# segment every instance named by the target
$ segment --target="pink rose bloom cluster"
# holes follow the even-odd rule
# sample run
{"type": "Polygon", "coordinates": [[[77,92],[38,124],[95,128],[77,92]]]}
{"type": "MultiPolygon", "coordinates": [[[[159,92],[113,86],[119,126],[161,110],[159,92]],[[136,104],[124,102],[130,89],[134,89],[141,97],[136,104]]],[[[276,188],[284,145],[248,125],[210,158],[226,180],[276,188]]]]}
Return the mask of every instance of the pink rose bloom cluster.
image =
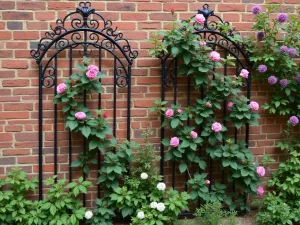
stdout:
{"type": "Polygon", "coordinates": [[[86,76],[91,80],[92,80],[96,78],[99,71],[99,68],[98,67],[94,65],[90,65],[89,67],[88,65],[88,71],[86,72],[86,76]]]}
{"type": "Polygon", "coordinates": [[[211,103],[210,102],[206,102],[206,107],[211,107],[211,103]]]}
{"type": "Polygon", "coordinates": [[[253,111],[257,111],[259,108],[259,104],[257,102],[253,101],[251,101],[249,105],[249,106],[253,111]]]}
{"type": "Polygon", "coordinates": [[[170,141],[170,146],[175,147],[177,147],[179,144],[179,138],[177,137],[172,137],[170,141]]]}
{"type": "Polygon", "coordinates": [[[232,102],[228,102],[227,107],[228,110],[232,110],[231,109],[234,105],[234,103],[232,102]]]}
{"type": "Polygon", "coordinates": [[[257,189],[257,194],[261,196],[263,195],[264,191],[263,187],[261,186],[260,185],[257,189]]]}
{"type": "Polygon", "coordinates": [[[78,120],[85,120],[86,118],[86,114],[83,112],[79,112],[75,113],[75,118],[78,120]]]}
{"type": "Polygon", "coordinates": [[[249,71],[245,69],[242,69],[240,73],[240,77],[241,75],[242,77],[247,79],[249,74],[249,71]]]}
{"type": "Polygon", "coordinates": [[[265,174],[265,168],[261,166],[258,166],[256,170],[258,175],[261,177],[263,177],[265,174]]]}
{"type": "Polygon", "coordinates": [[[66,91],[67,87],[68,86],[64,83],[62,83],[58,85],[56,89],[57,91],[57,93],[62,94],[66,91]]]}
{"type": "Polygon", "coordinates": [[[206,42],[204,41],[200,41],[199,44],[199,46],[205,46],[206,44],[206,42]]]}
{"type": "Polygon", "coordinates": [[[213,50],[210,54],[210,59],[215,62],[219,62],[220,60],[220,54],[218,52],[214,51],[213,50]]]}
{"type": "Polygon", "coordinates": [[[174,115],[174,111],[171,109],[167,109],[165,113],[166,117],[169,118],[173,116],[174,115]]]}
{"type": "Polygon", "coordinates": [[[191,137],[194,138],[194,139],[198,137],[198,136],[197,132],[193,131],[191,131],[190,134],[191,137]]]}
{"type": "Polygon", "coordinates": [[[216,133],[221,131],[222,129],[222,125],[220,123],[216,122],[214,123],[213,123],[211,128],[215,133],[216,131],[216,133]]]}
{"type": "Polygon", "coordinates": [[[199,24],[204,24],[205,20],[205,16],[204,18],[203,14],[197,14],[195,17],[195,21],[199,24]]]}

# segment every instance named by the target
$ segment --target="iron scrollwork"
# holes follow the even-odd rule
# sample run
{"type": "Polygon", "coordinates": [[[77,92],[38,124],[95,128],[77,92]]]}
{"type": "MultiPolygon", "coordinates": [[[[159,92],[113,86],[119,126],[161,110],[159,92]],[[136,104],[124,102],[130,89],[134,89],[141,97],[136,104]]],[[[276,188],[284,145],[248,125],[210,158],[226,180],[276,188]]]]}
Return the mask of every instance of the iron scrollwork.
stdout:
{"type": "MultiPolygon", "coordinates": [[[[75,45],[82,43],[88,45],[90,41],[94,44],[98,43],[101,37],[109,41],[119,49],[126,58],[129,63],[132,64],[134,59],[138,56],[138,51],[132,50],[128,40],[124,38],[122,33],[118,32],[117,29],[112,27],[112,20],[106,20],[103,16],[96,12],[94,8],[91,8],[91,2],[80,2],[78,7],[75,12],[68,13],[63,19],[57,19],[56,23],[56,27],[50,26],[51,31],[46,32],[44,37],[40,40],[38,44],[37,49],[32,49],[30,53],[33,58],[39,63],[40,63],[43,57],[50,47],[54,47],[58,52],[71,45],[75,45]],[[88,40],[81,32],[85,33],[90,32],[88,40]],[[69,33],[71,37],[69,41],[66,37],[69,33]],[[71,29],[67,29],[68,24],[70,23],[71,29]],[[66,39],[63,42],[62,39],[66,39]]],[[[100,46],[100,42],[98,46],[105,48],[105,46],[100,46]]]]}

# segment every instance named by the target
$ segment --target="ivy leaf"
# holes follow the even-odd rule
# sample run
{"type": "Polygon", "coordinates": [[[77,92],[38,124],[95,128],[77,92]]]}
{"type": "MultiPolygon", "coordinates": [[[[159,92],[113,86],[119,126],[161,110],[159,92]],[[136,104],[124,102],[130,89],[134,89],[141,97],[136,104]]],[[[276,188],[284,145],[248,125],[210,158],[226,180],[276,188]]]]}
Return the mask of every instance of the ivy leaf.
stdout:
{"type": "Polygon", "coordinates": [[[87,138],[88,138],[91,132],[91,128],[88,126],[84,126],[81,131],[82,131],[82,134],[87,138]]]}

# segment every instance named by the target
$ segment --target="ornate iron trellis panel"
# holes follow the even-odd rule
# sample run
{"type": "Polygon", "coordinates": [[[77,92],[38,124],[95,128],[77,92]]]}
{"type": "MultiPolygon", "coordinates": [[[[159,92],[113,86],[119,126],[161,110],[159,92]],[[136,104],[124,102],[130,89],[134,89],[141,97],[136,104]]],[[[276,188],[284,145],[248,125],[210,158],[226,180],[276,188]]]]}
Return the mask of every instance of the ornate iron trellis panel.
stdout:
{"type": "MultiPolygon", "coordinates": [[[[229,25],[229,23],[225,22],[210,9],[208,4],[204,4],[203,9],[199,9],[197,14],[202,14],[205,18],[204,26],[198,27],[194,22],[194,30],[193,34],[199,36],[199,40],[204,40],[213,50],[220,49],[224,52],[224,56],[232,55],[236,60],[236,65],[234,75],[239,76],[240,71],[247,68],[249,72],[249,76],[243,88],[245,88],[247,98],[250,99],[251,85],[251,63],[249,59],[250,53],[246,51],[246,46],[241,43],[232,41],[230,38],[234,36],[234,30],[224,31],[219,27],[218,23],[229,25]]],[[[164,54],[160,56],[162,71],[161,88],[161,100],[163,101],[167,100],[173,104],[178,104],[179,101],[185,101],[187,106],[191,105],[192,98],[195,97],[195,92],[192,91],[191,82],[191,78],[179,78],[177,72],[178,64],[178,60],[174,58],[169,54],[167,55],[164,54]],[[182,97],[178,91],[178,88],[184,86],[187,90],[186,96],[182,97]]],[[[166,166],[164,160],[164,153],[165,153],[163,144],[161,144],[160,157],[161,155],[160,167],[161,175],[165,175],[165,170],[166,166]]],[[[172,173],[171,177],[172,181],[172,186],[175,187],[176,179],[176,166],[175,162],[172,162],[172,173]]],[[[213,181],[213,162],[210,158],[209,163],[209,180],[213,181]]],[[[249,144],[249,124],[246,124],[245,133],[243,134],[247,145],[249,144]]],[[[223,64],[223,72],[225,76],[229,75],[229,68],[227,64],[223,64]]],[[[226,101],[224,103],[223,118],[223,122],[226,126],[225,118],[227,114],[226,105],[226,101]]],[[[197,95],[202,99],[206,96],[202,87],[197,95]]],[[[166,130],[162,127],[160,132],[162,141],[165,136],[166,130]]],[[[236,128],[234,130],[234,139],[237,140],[238,132],[236,128]]],[[[189,174],[185,173],[185,190],[187,190],[186,182],[189,174]]],[[[164,115],[161,115],[161,123],[164,123],[164,115]]],[[[203,149],[199,149],[199,155],[203,154],[203,149]]],[[[224,172],[222,172],[222,182],[224,182],[224,172]]],[[[190,211],[182,214],[187,215],[191,214],[190,211]]],[[[211,190],[212,182],[211,182],[208,189],[211,190]]],[[[190,125],[190,121],[188,120],[186,125],[190,125]]],[[[233,183],[233,189],[236,187],[233,183]]],[[[195,14],[192,18],[196,16],[195,14]]]]}
{"type": "MultiPolygon", "coordinates": [[[[98,110],[102,108],[102,103],[105,101],[108,110],[112,110],[113,117],[112,120],[114,137],[118,137],[117,118],[125,118],[123,123],[126,123],[126,138],[130,141],[130,125],[131,81],[131,68],[133,61],[138,55],[138,51],[133,51],[127,39],[123,38],[123,33],[117,32],[117,28],[113,28],[111,21],[105,19],[91,7],[91,2],[80,2],[78,7],[75,11],[68,14],[62,19],[58,19],[54,28],[51,25],[51,31],[45,33],[45,37],[41,38],[39,42],[36,50],[31,50],[30,54],[36,60],[39,70],[39,143],[38,151],[39,157],[39,198],[42,199],[43,195],[43,167],[45,160],[45,153],[53,153],[54,175],[58,175],[59,134],[59,110],[56,104],[53,110],[49,110],[54,114],[52,119],[46,119],[45,110],[43,107],[45,100],[49,100],[49,95],[55,96],[58,79],[61,75],[70,76],[73,72],[73,62],[76,58],[77,53],[80,57],[88,56],[97,61],[100,72],[104,67],[105,62],[111,66],[107,70],[112,70],[111,93],[105,100],[100,93],[96,98],[98,110]],[[49,121],[53,123],[53,143],[49,149],[45,144],[45,132],[43,128],[49,121]],[[127,114],[117,115],[118,106],[123,104],[123,108],[127,110],[127,114]],[[120,105],[118,102],[118,95],[125,96],[120,105]],[[59,66],[60,62],[64,62],[64,68],[60,71],[59,66]]],[[[66,146],[67,150],[63,153],[68,156],[68,171],[69,181],[73,180],[71,163],[74,150],[72,134],[69,132],[66,146]]],[[[83,139],[83,145],[80,147],[82,151],[86,152],[86,143],[83,139]]],[[[98,164],[97,168],[100,169],[101,155],[99,152],[98,159],[98,164]]],[[[84,104],[87,105],[87,96],[84,92],[84,104]]],[[[98,185],[97,196],[100,197],[100,187],[98,185]]],[[[86,202],[86,196],[83,196],[84,206],[86,202]]],[[[82,175],[86,178],[85,174],[82,175]]]]}

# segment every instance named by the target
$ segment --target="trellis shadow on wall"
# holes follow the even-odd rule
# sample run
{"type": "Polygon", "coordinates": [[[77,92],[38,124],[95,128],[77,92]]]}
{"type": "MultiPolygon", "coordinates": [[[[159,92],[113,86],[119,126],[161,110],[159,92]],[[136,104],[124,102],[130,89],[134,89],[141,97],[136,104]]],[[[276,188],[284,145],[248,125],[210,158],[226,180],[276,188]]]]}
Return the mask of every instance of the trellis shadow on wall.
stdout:
{"type": "MultiPolygon", "coordinates": [[[[75,12],[71,12],[62,19],[57,19],[55,28],[51,27],[51,31],[45,33],[45,36],[39,41],[37,49],[30,52],[32,57],[36,60],[39,70],[39,145],[38,150],[39,158],[39,198],[42,199],[43,195],[43,181],[47,176],[60,175],[64,177],[68,177],[69,181],[76,177],[71,164],[76,152],[81,151],[86,152],[86,141],[80,137],[80,141],[69,132],[65,132],[63,118],[60,108],[56,105],[52,104],[53,97],[57,94],[56,87],[63,78],[68,78],[74,71],[75,63],[80,61],[84,55],[91,58],[102,72],[106,73],[109,76],[101,81],[103,85],[103,94],[96,94],[88,97],[84,92],[84,104],[90,104],[89,107],[93,109],[105,109],[111,117],[111,123],[113,130],[113,135],[117,138],[125,138],[130,140],[130,120],[131,68],[133,61],[138,55],[137,51],[133,51],[129,43],[117,29],[112,27],[112,22],[104,18],[91,7],[91,3],[87,2],[80,2],[78,7],[75,12]],[[47,171],[44,166],[48,164],[54,165],[53,171],[47,171]]],[[[101,155],[99,152],[97,168],[99,170],[101,166],[101,155]]],[[[101,187],[98,186],[97,193],[97,197],[100,197],[101,187]]],[[[86,195],[83,199],[85,206],[86,202],[86,195]]],[[[82,175],[86,178],[85,174],[82,175]]]]}
{"type": "MultiPolygon", "coordinates": [[[[246,46],[242,43],[233,41],[234,34],[235,34],[234,30],[222,30],[222,27],[218,24],[229,25],[229,23],[224,21],[210,9],[208,4],[204,4],[203,9],[199,9],[197,14],[201,14],[206,18],[202,27],[195,23],[193,34],[199,36],[199,40],[203,41],[215,51],[218,51],[225,59],[229,54],[235,58],[235,67],[231,67],[225,63],[223,65],[220,72],[215,70],[208,73],[209,79],[214,79],[214,72],[222,73],[226,76],[234,76],[238,77],[242,69],[246,69],[250,72],[248,78],[241,88],[243,92],[245,92],[248,99],[250,99],[251,85],[251,63],[249,59],[250,53],[246,50],[246,46]]],[[[180,62],[169,54],[164,54],[158,57],[161,59],[162,76],[161,83],[161,101],[167,101],[171,104],[180,104],[183,106],[192,106],[193,102],[197,98],[205,99],[205,92],[202,86],[199,91],[192,88],[191,79],[186,76],[178,76],[178,66],[180,62]]],[[[188,173],[183,174],[183,178],[178,172],[178,165],[174,162],[168,163],[164,161],[165,151],[164,146],[162,143],[160,154],[161,155],[160,168],[161,174],[166,178],[167,175],[167,182],[171,182],[172,187],[187,190],[188,173]],[[166,171],[172,171],[168,175],[166,171]]],[[[226,175],[223,170],[222,172],[214,171],[214,161],[210,159],[208,161],[208,178],[210,181],[209,190],[211,190],[213,181],[220,180],[224,184],[226,175]]],[[[244,138],[244,139],[248,147],[249,141],[249,124],[246,124],[244,131],[239,133],[237,129],[232,127],[232,131],[230,135],[227,131],[227,135],[233,137],[236,143],[238,138],[244,138]]],[[[226,127],[226,122],[225,118],[228,113],[226,107],[227,103],[226,100],[223,104],[223,111],[219,113],[218,117],[226,127]]],[[[162,127],[161,130],[161,140],[163,140],[167,135],[168,130],[162,127]]],[[[198,150],[199,156],[204,156],[205,152],[204,148],[198,150]]],[[[164,119],[164,115],[161,115],[161,122],[163,125],[164,119]]],[[[187,126],[189,126],[193,122],[188,119],[187,126]]],[[[231,188],[235,189],[235,184],[233,183],[231,188]]],[[[190,214],[189,211],[183,214],[190,214]]]]}

